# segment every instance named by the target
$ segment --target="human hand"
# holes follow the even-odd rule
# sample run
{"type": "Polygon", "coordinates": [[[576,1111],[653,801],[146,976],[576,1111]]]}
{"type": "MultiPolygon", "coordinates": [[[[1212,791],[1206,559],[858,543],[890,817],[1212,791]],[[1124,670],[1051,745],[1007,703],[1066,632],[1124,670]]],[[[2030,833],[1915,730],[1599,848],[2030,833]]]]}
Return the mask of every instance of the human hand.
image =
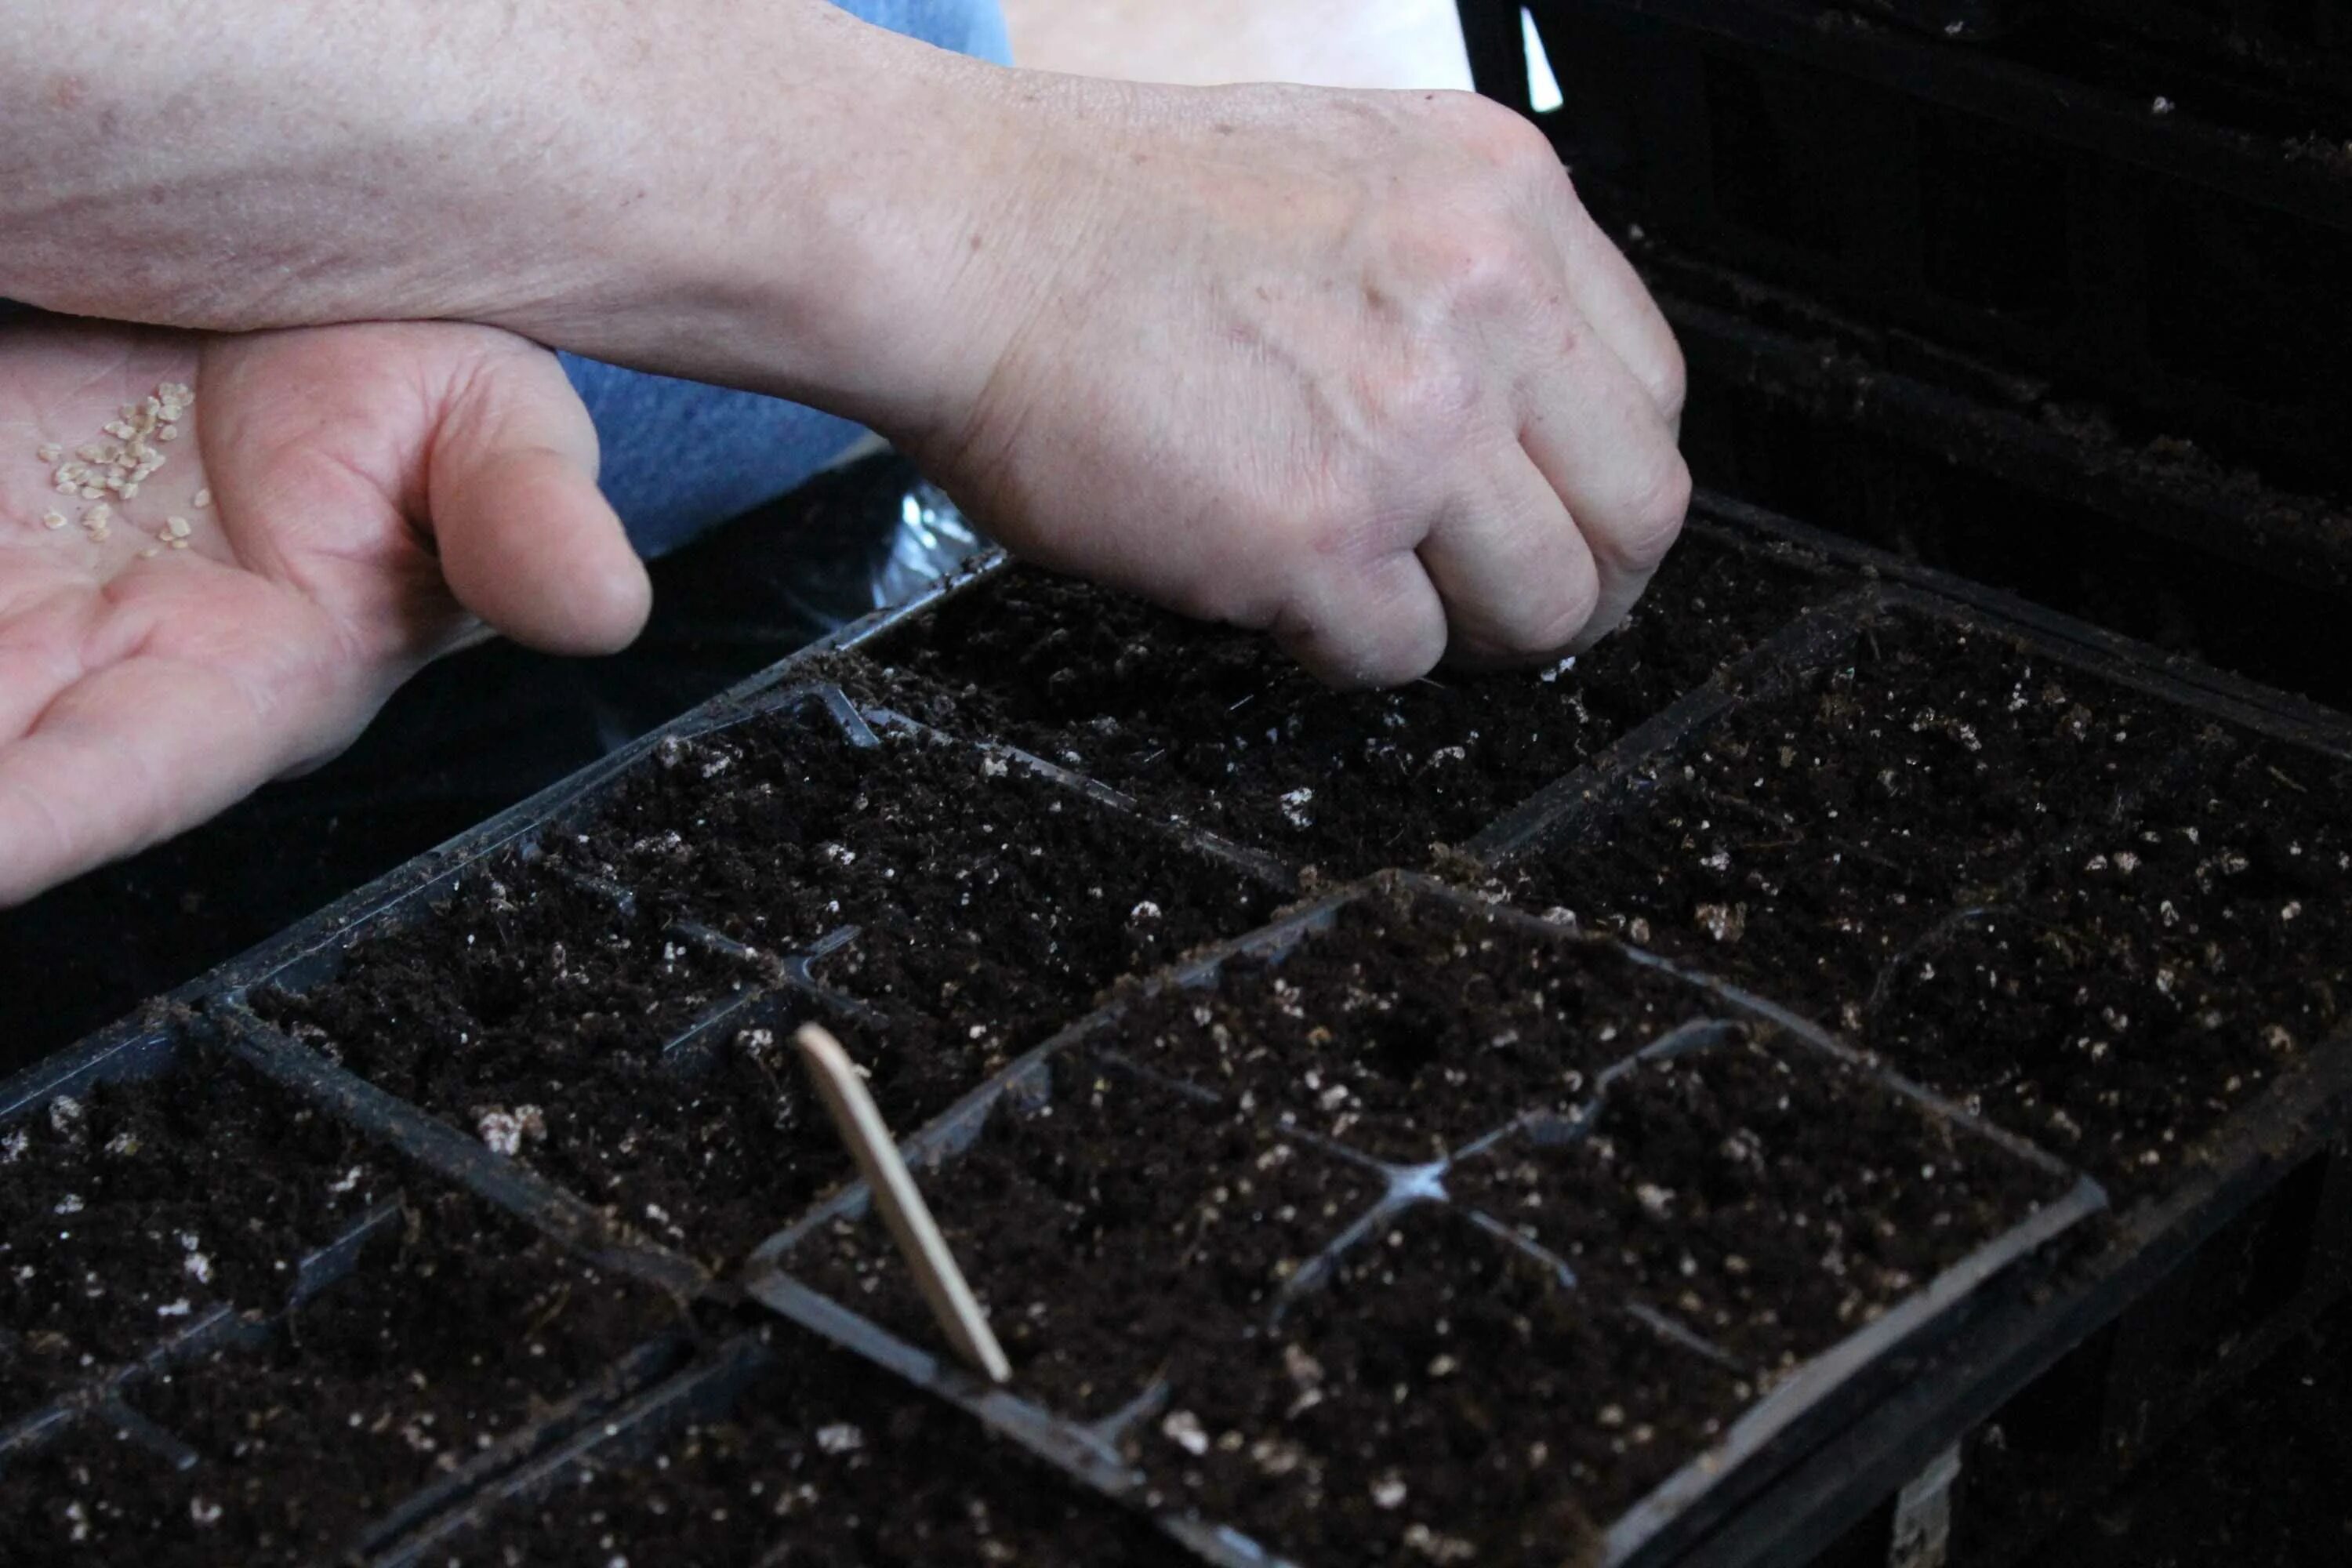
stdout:
{"type": "Polygon", "coordinates": [[[551,353],[494,329],[444,324],[362,325],[226,337],[152,331],[45,319],[0,328],[0,907],[196,824],[273,777],[320,763],[345,747],[399,683],[431,659],[493,629],[548,652],[612,652],[635,638],[650,604],[646,576],[597,488],[594,430],[551,353]],[[129,497],[58,494],[54,475],[86,446],[123,444],[104,430],[121,411],[175,384],[194,391],[175,439],[145,438],[166,461],[129,497]],[[188,527],[181,547],[169,544],[173,517],[188,527]]]}
{"type": "Polygon", "coordinates": [[[1317,673],[1339,684],[1394,684],[1425,673],[1443,655],[1478,664],[1547,658],[1586,645],[1619,622],[1680,530],[1691,482],[1676,449],[1684,369],[1670,331],[1627,263],[1592,224],[1543,135],[1510,111],[1467,95],[1256,88],[1198,90],[1069,82],[1025,112],[1031,151],[997,221],[976,227],[950,317],[970,323],[950,346],[984,356],[987,374],[909,443],[999,539],[1047,565],[1113,582],[1189,613],[1267,629],[1317,673]]]}

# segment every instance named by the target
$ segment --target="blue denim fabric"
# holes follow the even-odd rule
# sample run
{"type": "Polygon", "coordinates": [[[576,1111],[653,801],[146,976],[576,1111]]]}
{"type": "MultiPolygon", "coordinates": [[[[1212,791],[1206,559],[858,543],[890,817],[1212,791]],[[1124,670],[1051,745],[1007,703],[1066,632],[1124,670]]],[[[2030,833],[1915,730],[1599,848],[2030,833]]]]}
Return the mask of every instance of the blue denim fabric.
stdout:
{"type": "MultiPolygon", "coordinates": [[[[796,487],[853,444],[864,432],[832,416],[785,401],[638,373],[564,353],[562,364],[594,420],[603,449],[602,485],[641,554],[657,557],[713,526],[796,487]]],[[[865,20],[952,50],[1005,64],[1011,47],[996,0],[834,0],[865,20]]]]}

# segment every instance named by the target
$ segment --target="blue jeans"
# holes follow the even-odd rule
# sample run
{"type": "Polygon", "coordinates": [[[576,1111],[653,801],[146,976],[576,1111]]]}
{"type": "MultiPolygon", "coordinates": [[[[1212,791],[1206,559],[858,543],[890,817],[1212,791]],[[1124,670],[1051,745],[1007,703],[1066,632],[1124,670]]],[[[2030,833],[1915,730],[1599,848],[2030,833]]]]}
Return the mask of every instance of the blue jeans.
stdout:
{"type": "MultiPolygon", "coordinates": [[[[852,445],[864,432],[847,421],[786,401],[634,372],[565,353],[562,363],[594,420],[603,450],[602,485],[641,554],[651,557],[671,551],[715,525],[796,487],[852,445]]],[[[1009,42],[996,0],[835,0],[835,4],[867,21],[955,51],[1003,63],[1010,61],[1009,42]]]]}

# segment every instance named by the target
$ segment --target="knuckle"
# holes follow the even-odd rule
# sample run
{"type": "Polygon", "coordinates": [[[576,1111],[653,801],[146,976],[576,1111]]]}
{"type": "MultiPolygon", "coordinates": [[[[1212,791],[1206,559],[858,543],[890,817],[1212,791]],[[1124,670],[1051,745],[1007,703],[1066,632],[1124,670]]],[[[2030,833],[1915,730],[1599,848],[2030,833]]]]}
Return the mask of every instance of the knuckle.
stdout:
{"type": "Polygon", "coordinates": [[[1686,361],[1678,344],[1670,338],[1664,344],[1661,362],[1654,369],[1650,379],[1650,392],[1662,415],[1670,425],[1678,424],[1685,408],[1688,394],[1688,374],[1686,361]]]}
{"type": "Polygon", "coordinates": [[[1545,132],[1528,118],[1496,101],[1474,93],[1452,94],[1444,108],[1452,118],[1456,137],[1468,152],[1499,171],[1537,173],[1548,178],[1559,178],[1563,164],[1545,132]]]}
{"type": "Polygon", "coordinates": [[[1681,533],[1692,498],[1694,483],[1686,464],[1676,452],[1641,489],[1609,541],[1613,559],[1640,573],[1654,570],[1664,558],[1681,533]]]}
{"type": "Polygon", "coordinates": [[[1588,551],[1577,550],[1549,593],[1508,636],[1507,651],[1516,656],[1535,658],[1574,644],[1591,623],[1599,606],[1600,584],[1596,565],[1588,551]]]}
{"type": "Polygon", "coordinates": [[[1443,320],[1521,315],[1558,292],[1553,277],[1557,267],[1524,223],[1498,215],[1467,217],[1433,232],[1423,242],[1414,264],[1443,320]]]}

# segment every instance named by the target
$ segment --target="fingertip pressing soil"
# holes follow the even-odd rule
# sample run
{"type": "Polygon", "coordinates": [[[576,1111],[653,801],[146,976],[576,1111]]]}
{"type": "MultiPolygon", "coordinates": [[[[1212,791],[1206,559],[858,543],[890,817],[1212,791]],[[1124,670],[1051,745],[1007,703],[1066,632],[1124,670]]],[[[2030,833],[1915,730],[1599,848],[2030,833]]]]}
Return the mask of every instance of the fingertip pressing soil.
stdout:
{"type": "Polygon", "coordinates": [[[0,1536],[10,1542],[10,1561],[137,1561],[152,1563],[296,1563],[331,1558],[382,1513],[525,1423],[677,1319],[675,1305],[640,1286],[599,1275],[470,1197],[440,1194],[409,1212],[407,1232],[373,1244],[353,1273],[299,1307],[265,1343],[227,1348],[129,1386],[126,1400],[197,1454],[194,1467],[178,1471],[145,1447],[119,1441],[103,1411],[85,1417],[58,1447],[11,1461],[0,1482],[0,1536]]]}
{"type": "Polygon", "coordinates": [[[1822,1352],[2003,1233],[2072,1184],[2072,1178],[2038,1166],[1935,1115],[1857,1066],[1785,1042],[1752,1038],[1640,1065],[1608,1086],[1588,1126],[1568,1142],[1520,1135],[1449,1170],[1448,1193],[1500,1218],[1569,1263],[1586,1285],[1631,1296],[1665,1311],[1759,1370],[1780,1373],[1822,1352]]]}
{"type": "Polygon", "coordinates": [[[793,711],[678,746],[629,784],[568,856],[635,889],[642,901],[772,953],[803,950],[824,934],[855,925],[857,939],[817,967],[819,982],[890,1012],[892,1034],[910,1036],[884,1110],[904,1126],[929,1117],[1087,1007],[1120,974],[1150,970],[1207,941],[1258,924],[1277,898],[1273,890],[1160,830],[978,749],[889,731],[878,749],[851,747],[829,718],[793,711]]]}
{"type": "Polygon", "coordinates": [[[383,1160],[344,1127],[289,1100],[235,1059],[191,1044],[167,1077],[58,1097],[0,1131],[0,1426],[99,1372],[130,1362],[217,1305],[264,1309],[284,1300],[305,1255],[339,1237],[389,1189],[383,1160]]]}
{"type": "Polygon", "coordinates": [[[1300,1300],[1273,1336],[1249,1353],[1203,1353],[1175,1363],[1168,1414],[1129,1436],[1126,1446],[1161,1504],[1233,1524],[1299,1563],[1452,1563],[1553,1568],[1595,1561],[1601,1531],[1659,1482],[1710,1446],[1753,1391],[1712,1362],[1665,1342],[1625,1315],[1443,1211],[1423,1206],[1347,1259],[1326,1289],[1300,1300]]]}
{"type": "Polygon", "coordinates": [[[649,1233],[720,1266],[740,1256],[847,1167],[796,1066],[776,1047],[776,1026],[797,1022],[787,1001],[777,1018],[730,1031],[705,1060],[685,1065],[665,1058],[664,1047],[750,991],[749,970],[676,938],[650,910],[631,910],[537,867],[509,859],[467,875],[425,919],[353,946],[336,978],[297,994],[264,990],[254,997],[255,1010],[356,1073],[442,1117],[649,1233]]]}
{"type": "Polygon", "coordinates": [[[785,1352],[788,1363],[746,1394],[729,1418],[687,1428],[649,1459],[609,1468],[581,1468],[548,1500],[506,1510],[451,1553],[458,1568],[502,1568],[762,1563],[814,1568],[949,1568],[978,1563],[1037,1568],[1194,1568],[1195,1560],[1140,1518],[1079,1489],[946,1405],[890,1384],[870,1367],[797,1344],[785,1352]]]}
{"type": "Polygon", "coordinates": [[[1430,1163],[1532,1110],[1570,1111],[1587,1096],[1594,1075],[1654,1037],[1714,1009],[1705,993],[1630,962],[1614,945],[1528,931],[1477,910],[1430,897],[1379,894],[1343,906],[1330,932],[1311,934],[1280,960],[1232,959],[1210,987],[1174,989],[1135,1003],[1095,1038],[1099,1047],[1233,1098],[1244,1109],[1398,1163],[1430,1163]]]}
{"type": "Polygon", "coordinates": [[[869,678],[874,695],[943,726],[999,737],[1245,845],[1339,877],[1428,863],[1440,847],[1458,844],[1759,642],[1831,589],[1792,553],[1775,559],[1694,536],[1671,555],[1625,627],[1587,654],[1539,672],[1481,676],[1449,672],[1387,692],[1334,693],[1287,664],[1258,637],[1200,626],[1097,589],[1017,568],[859,650],[886,668],[869,678]]]}
{"type": "Polygon", "coordinates": [[[1899,1067],[2088,1167],[2126,1194],[2170,1180],[2172,1152],[2209,1129],[2255,1084],[2275,1026],[2306,1047],[2338,1024],[2334,997],[2347,979],[2342,816],[2346,771],[2269,742],[2254,743],[1992,637],[1898,616],[1790,698],[1735,713],[1685,755],[1646,765],[1633,783],[1641,810],[1608,810],[1509,872],[1518,895],[1759,990],[1888,1055],[1899,1067]],[[2224,872],[2220,850],[2255,837],[2288,881],[2224,872]],[[2108,1008],[2139,1027],[2128,1052],[2115,1054],[2108,1008]],[[2222,990],[2196,1010],[2166,995],[2177,996],[2222,990]]]}
{"type": "MultiPolygon", "coordinates": [[[[1001,1101],[972,1147],[919,1174],[945,1235],[1015,1369],[1014,1389],[1060,1415],[1087,1420],[1109,1415],[1144,1393],[1177,1344],[1244,1344],[1262,1331],[1286,1282],[1384,1192],[1380,1173],[1302,1147],[1231,1107],[1173,1093],[1087,1058],[1056,1060],[1051,1100],[1031,1110],[1001,1101]]],[[[794,1275],[915,1344],[937,1343],[930,1318],[887,1233],[872,1215],[836,1222],[785,1261],[794,1275]]]]}

